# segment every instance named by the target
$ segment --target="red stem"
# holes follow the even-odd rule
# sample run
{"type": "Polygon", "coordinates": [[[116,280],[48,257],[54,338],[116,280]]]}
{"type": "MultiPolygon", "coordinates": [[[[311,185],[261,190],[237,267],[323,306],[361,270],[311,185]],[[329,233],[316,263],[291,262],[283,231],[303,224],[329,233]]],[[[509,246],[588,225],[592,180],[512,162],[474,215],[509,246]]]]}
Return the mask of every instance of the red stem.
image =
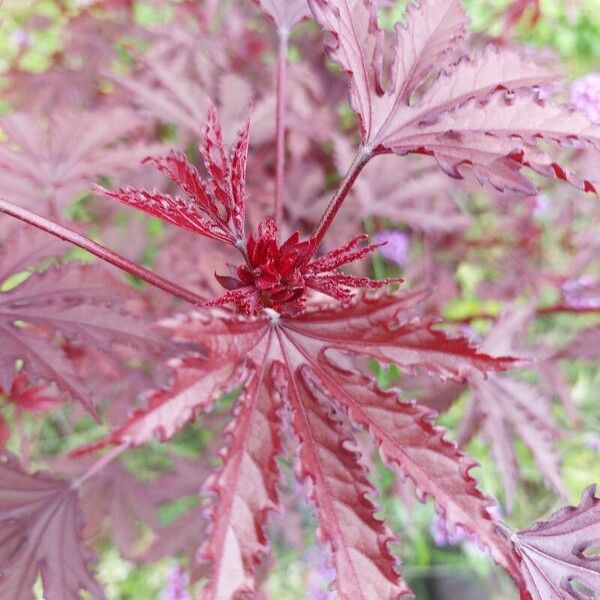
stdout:
{"type": "Polygon", "coordinates": [[[355,158],[336,193],[330,202],[315,230],[312,237],[315,241],[315,248],[319,245],[353,186],[359,174],[374,154],[373,152],[367,153],[362,148],[355,158]]]}
{"type": "Polygon", "coordinates": [[[278,56],[277,67],[276,100],[277,107],[276,112],[276,171],[275,194],[275,221],[282,227],[284,187],[285,183],[285,121],[287,70],[288,65],[287,58],[289,31],[281,28],[278,32],[278,56]]]}
{"type": "Polygon", "coordinates": [[[193,304],[201,306],[207,303],[207,299],[172,282],[116,253],[80,234],[70,229],[20,207],[0,198],[0,211],[36,227],[85,250],[93,255],[146,282],[151,285],[193,304]]]}

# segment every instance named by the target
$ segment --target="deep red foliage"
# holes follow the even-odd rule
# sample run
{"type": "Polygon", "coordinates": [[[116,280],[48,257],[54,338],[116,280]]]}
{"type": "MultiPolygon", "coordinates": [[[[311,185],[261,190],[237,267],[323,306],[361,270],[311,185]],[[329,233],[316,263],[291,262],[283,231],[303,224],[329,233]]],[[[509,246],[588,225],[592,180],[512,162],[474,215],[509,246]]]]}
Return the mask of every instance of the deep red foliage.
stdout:
{"type": "MultiPolygon", "coordinates": [[[[354,547],[367,543],[336,533],[345,517],[331,504],[331,495],[340,494],[333,479],[341,477],[315,440],[322,423],[329,424],[329,414],[344,414],[370,432],[381,449],[382,457],[414,481],[422,497],[433,496],[451,528],[459,524],[475,532],[488,545],[494,557],[517,577],[517,568],[485,507],[490,503],[477,489],[467,472],[473,464],[431,425],[432,412],[414,405],[400,403],[395,392],[382,393],[356,360],[361,355],[410,368],[419,366],[441,376],[458,378],[508,367],[515,361],[482,355],[461,339],[450,339],[413,316],[424,296],[423,292],[391,296],[359,297],[340,305],[317,305],[296,316],[279,315],[271,309],[259,317],[249,318],[215,310],[178,317],[164,323],[176,341],[196,343],[208,358],[190,357],[172,362],[176,377],[171,388],[154,393],[143,408],[104,441],[78,452],[86,452],[108,444],[140,445],[155,435],[167,440],[195,415],[211,409],[221,394],[242,388],[236,411],[237,415],[229,430],[231,440],[216,490],[221,501],[213,514],[214,530],[206,556],[214,562],[213,597],[222,597],[221,585],[230,591],[245,589],[254,571],[253,557],[265,545],[261,537],[251,542],[244,533],[260,528],[267,510],[276,502],[270,479],[278,480],[274,459],[279,450],[279,405],[283,401],[292,414],[292,426],[300,442],[299,469],[315,491],[314,501],[323,521],[323,539],[332,543],[338,567],[338,587],[365,599],[386,580],[398,583],[387,554],[379,556],[375,548],[385,548],[380,527],[371,520],[373,547],[367,551],[369,576],[373,581],[359,585],[352,573],[359,569],[354,547]],[[261,499],[246,517],[258,522],[240,521],[245,511],[224,508],[234,502],[256,503],[255,494],[261,499]],[[230,562],[246,565],[238,580],[231,576],[230,562]],[[333,531],[327,528],[331,519],[338,523],[333,531]],[[233,526],[234,539],[224,535],[233,526]],[[272,447],[263,444],[272,437],[272,447]],[[333,469],[323,480],[326,469],[333,469]]],[[[338,432],[340,449],[353,433],[337,424],[329,435],[338,432]]],[[[365,471],[357,455],[346,460],[359,471],[365,471]]]]}
{"type": "Polygon", "coordinates": [[[0,395],[5,395],[7,400],[18,410],[31,412],[33,413],[42,412],[58,405],[60,401],[55,392],[46,385],[42,384],[32,386],[28,382],[25,374],[19,374],[15,378],[9,391],[5,391],[0,388],[0,395]]]}
{"type": "Polygon", "coordinates": [[[230,159],[225,152],[223,135],[215,109],[211,106],[208,112],[208,119],[204,132],[203,144],[200,148],[210,180],[206,183],[199,175],[197,170],[182,156],[173,152],[164,157],[147,159],[183,190],[187,199],[137,189],[127,188],[112,192],[97,188],[99,192],[181,227],[215,240],[222,241],[240,248],[244,241],[246,191],[245,186],[249,120],[240,132],[230,159]]]}
{"type": "Polygon", "coordinates": [[[353,288],[381,288],[390,283],[401,283],[401,279],[388,279],[377,281],[368,278],[345,275],[338,270],[341,266],[359,260],[376,250],[377,244],[360,248],[359,244],[367,239],[366,235],[358,236],[343,246],[329,252],[320,258],[313,260],[316,244],[314,240],[299,241],[298,231],[278,246],[279,230],[273,218],[269,218],[259,225],[257,240],[251,235],[247,244],[247,262],[239,267],[229,276],[215,275],[222,286],[231,291],[212,303],[216,305],[234,302],[244,314],[255,314],[267,307],[285,313],[301,311],[306,301],[306,292],[310,289],[339,300],[351,297],[353,288]]]}
{"type": "Polygon", "coordinates": [[[489,181],[495,188],[534,194],[535,188],[519,171],[524,165],[546,175],[570,181],[587,191],[595,191],[594,182],[575,179],[534,143],[540,139],[565,145],[576,141],[600,148],[600,132],[581,114],[560,106],[551,106],[539,96],[539,89],[551,83],[557,74],[538,64],[528,62],[517,53],[489,48],[473,60],[456,60],[458,42],[466,36],[468,19],[459,0],[449,0],[441,10],[436,0],[424,0],[418,5],[408,5],[406,27],[396,27],[394,40],[388,44],[387,35],[378,28],[373,2],[360,0],[308,0],[316,18],[330,35],[327,46],[330,55],[351,77],[350,100],[361,121],[362,152],[368,155],[380,149],[404,155],[412,152],[434,156],[443,170],[452,177],[462,177],[462,165],[472,165],[479,181],[489,181]],[[427,80],[433,73],[437,75],[429,86],[427,80]]]}
{"type": "MultiPolygon", "coordinates": [[[[425,0],[407,7],[405,22],[388,31],[379,26],[377,12],[385,0],[259,0],[228,5],[211,0],[178,3],[171,22],[149,30],[137,25],[131,1],[93,2],[66,26],[65,50],[46,73],[35,76],[10,69],[8,90],[21,111],[0,120],[7,142],[0,144],[0,208],[195,306],[176,305],[145,285],[136,290],[97,266],[74,261],[64,245],[24,228],[2,238],[0,283],[0,598],[29,600],[39,575],[48,600],[77,598],[81,589],[100,599],[104,592],[90,573],[87,542],[103,536],[108,517],[116,547],[131,561],[187,552],[193,578],[208,577],[198,596],[206,600],[259,596],[268,553],[270,516],[288,503],[282,493],[289,463],[318,520],[317,537],[335,568],[335,591],[342,600],[386,600],[411,594],[395,554],[396,533],[380,518],[373,472],[375,453],[404,485],[392,488],[432,502],[447,533],[466,532],[511,576],[524,600],[585,599],[600,588],[600,567],[592,552],[600,536],[599,501],[589,487],[577,508],[564,508],[527,531],[512,532],[490,508],[496,502],[480,489],[464,447],[479,432],[490,445],[510,512],[521,487],[515,439],[527,445],[548,486],[564,497],[557,441],[561,435],[549,399],[558,394],[572,420],[579,418],[558,362],[566,358],[597,359],[598,324],[585,329],[560,347],[537,348],[525,340],[530,323],[558,312],[589,313],[599,310],[597,279],[580,277],[598,254],[598,228],[581,236],[579,223],[597,215],[597,208],[547,208],[524,168],[596,193],[600,128],[571,107],[553,103],[557,69],[508,46],[487,48],[470,58],[468,20],[460,0],[425,0]],[[110,426],[70,454],[70,461],[29,454],[21,417],[65,405],[70,396],[110,426]],[[142,482],[116,456],[154,440],[167,442],[197,421],[214,435],[200,450],[209,457],[220,447],[220,462],[174,458],[175,470],[142,482]],[[459,295],[456,271],[479,260],[486,278],[464,293],[492,303],[525,298],[526,309],[457,316],[470,340],[440,326],[436,314],[459,295]],[[390,227],[406,245],[401,277],[371,278],[366,257],[379,272],[385,254],[363,231],[389,236],[390,227]],[[343,76],[324,66],[315,28],[295,27],[312,15],[324,31],[328,55],[347,75],[356,123],[344,112],[343,76]],[[543,217],[572,264],[568,275],[543,263],[543,217]],[[455,443],[434,420],[469,388],[471,392],[455,443]],[[159,508],[189,494],[200,502],[165,528],[160,525],[159,508]],[[474,238],[469,227],[485,209],[471,198],[473,179],[487,185],[483,236],[474,238]],[[474,320],[498,320],[478,347],[467,325],[474,320]],[[537,384],[500,372],[521,366],[537,374],[537,384]],[[536,309],[538,290],[549,287],[559,301],[536,309]],[[260,37],[265,27],[275,28],[276,52],[260,37]],[[29,471],[45,461],[62,479],[29,471]],[[140,530],[153,532],[153,542],[139,553],[140,530]],[[79,233],[84,229],[103,243],[117,246],[123,257],[79,233]],[[81,197],[93,179],[102,198],[81,197]],[[155,225],[129,207],[161,220],[165,231],[155,225]],[[302,62],[288,65],[290,43],[302,62]],[[168,343],[149,325],[154,321],[168,334],[168,343]],[[567,167],[566,150],[572,150],[575,176],[567,167]],[[94,463],[90,453],[114,446],[94,463]],[[165,139],[181,149],[163,153],[165,139]],[[65,90],[77,93],[56,108],[65,90]],[[233,405],[229,420],[221,407],[233,405]]],[[[504,16],[508,31],[536,2],[514,2],[504,16]]],[[[76,432],[78,413],[57,420],[61,436],[76,432]]]]}

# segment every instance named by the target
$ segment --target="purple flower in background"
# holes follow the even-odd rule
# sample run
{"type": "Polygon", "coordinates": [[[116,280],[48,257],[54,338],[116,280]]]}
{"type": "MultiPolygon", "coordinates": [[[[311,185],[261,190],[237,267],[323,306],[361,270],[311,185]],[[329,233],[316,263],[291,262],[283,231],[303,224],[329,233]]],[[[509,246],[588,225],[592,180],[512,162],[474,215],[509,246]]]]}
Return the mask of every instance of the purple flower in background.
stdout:
{"type": "Polygon", "coordinates": [[[590,449],[600,454],[600,435],[595,435],[591,437],[586,441],[586,446],[590,449]]]}
{"type": "Polygon", "coordinates": [[[577,279],[564,282],[561,287],[563,292],[565,301],[570,305],[574,307],[585,308],[600,308],[599,284],[594,278],[585,275],[577,279]]]}
{"type": "Polygon", "coordinates": [[[386,231],[384,230],[376,233],[373,237],[374,244],[386,244],[378,249],[383,257],[401,267],[406,266],[409,257],[410,245],[409,237],[406,233],[398,231],[386,231]]]}
{"type": "Polygon", "coordinates": [[[455,545],[460,543],[467,538],[467,532],[460,526],[455,527],[454,532],[449,532],[444,518],[436,513],[431,523],[429,531],[435,544],[439,547],[444,547],[450,545],[455,545]]]}
{"type": "Polygon", "coordinates": [[[547,195],[543,194],[539,194],[535,196],[534,203],[534,215],[536,218],[540,218],[546,215],[550,207],[551,203],[550,199],[547,195]]]}
{"type": "Polygon", "coordinates": [[[10,34],[10,41],[16,46],[21,47],[27,45],[29,45],[30,41],[29,35],[26,31],[21,29],[17,29],[10,34]]]}
{"type": "Polygon", "coordinates": [[[571,101],[577,109],[586,115],[593,124],[600,124],[600,73],[592,73],[577,80],[572,84],[571,91],[571,101]]]}
{"type": "Polygon", "coordinates": [[[192,599],[188,592],[189,580],[189,574],[183,570],[179,564],[174,563],[170,570],[165,588],[161,597],[161,600],[192,600],[192,599]]]}
{"type": "MultiPolygon", "coordinates": [[[[429,529],[430,533],[435,544],[439,547],[444,547],[450,545],[456,545],[463,542],[471,542],[484,554],[489,552],[485,549],[480,548],[477,544],[477,539],[468,531],[458,524],[451,533],[448,529],[445,518],[436,512],[429,529]]],[[[502,514],[499,504],[495,503],[488,507],[489,513],[495,517],[500,518],[502,514]]]]}
{"type": "Polygon", "coordinates": [[[327,554],[316,549],[313,549],[305,555],[304,561],[308,568],[307,597],[308,600],[331,600],[336,597],[329,590],[330,585],[335,576],[335,570],[329,563],[327,554]]]}

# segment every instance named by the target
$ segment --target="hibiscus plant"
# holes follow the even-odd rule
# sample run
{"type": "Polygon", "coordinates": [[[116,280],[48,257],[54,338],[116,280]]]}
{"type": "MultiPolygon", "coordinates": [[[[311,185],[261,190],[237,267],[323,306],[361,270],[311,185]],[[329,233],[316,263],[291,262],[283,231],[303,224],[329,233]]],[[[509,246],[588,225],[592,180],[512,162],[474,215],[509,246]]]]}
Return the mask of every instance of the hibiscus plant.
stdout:
{"type": "Polygon", "coordinates": [[[594,599],[600,591],[600,502],[590,484],[576,507],[560,508],[568,494],[561,472],[559,445],[567,422],[583,426],[561,365],[565,361],[598,359],[600,280],[597,276],[600,126],[563,98],[558,60],[514,43],[509,29],[526,16],[531,27],[542,17],[539,2],[514,2],[502,18],[506,31],[496,40],[472,36],[462,0],[424,0],[399,8],[381,0],[274,0],[176,3],[169,19],[144,28],[136,18],[135,1],[88,2],[65,19],[65,47],[41,73],[30,74],[15,64],[7,73],[7,100],[18,109],[1,118],[0,387],[0,600],[30,600],[40,582],[46,600],[107,596],[93,570],[94,552],[108,522],[121,555],[141,563],[187,552],[188,580],[198,581],[199,599],[264,598],[276,514],[284,514],[283,529],[300,499],[313,507],[317,539],[335,573],[329,591],[342,600],[388,600],[412,595],[397,553],[406,540],[380,513],[379,494],[433,501],[440,526],[450,535],[462,532],[512,578],[515,599],[594,599]],[[521,532],[505,522],[521,493],[518,455],[526,447],[547,488],[558,498],[557,511],[521,532]],[[468,261],[480,260],[493,276],[477,281],[482,299],[473,313],[448,312],[468,261]],[[498,475],[501,506],[476,480],[466,445],[480,435],[488,446],[498,475]],[[527,331],[564,313],[583,318],[573,341],[552,346],[549,335],[534,346],[527,331]],[[127,466],[141,447],[167,447],[171,467],[140,480],[127,466]],[[553,267],[543,261],[538,211],[543,210],[569,264],[553,267]],[[195,508],[161,526],[159,507],[195,496],[195,508]],[[50,429],[69,440],[62,456],[40,450],[50,429]],[[195,437],[196,459],[171,450],[185,433],[195,437]],[[450,411],[461,414],[456,431],[447,432],[435,419],[450,411]],[[384,470],[395,479],[391,491],[382,491],[378,474],[384,470]],[[485,222],[479,239],[475,222],[486,211],[498,220],[485,222]],[[140,526],[152,536],[140,552],[140,526]],[[60,406],[62,416],[45,421],[60,406]]]}

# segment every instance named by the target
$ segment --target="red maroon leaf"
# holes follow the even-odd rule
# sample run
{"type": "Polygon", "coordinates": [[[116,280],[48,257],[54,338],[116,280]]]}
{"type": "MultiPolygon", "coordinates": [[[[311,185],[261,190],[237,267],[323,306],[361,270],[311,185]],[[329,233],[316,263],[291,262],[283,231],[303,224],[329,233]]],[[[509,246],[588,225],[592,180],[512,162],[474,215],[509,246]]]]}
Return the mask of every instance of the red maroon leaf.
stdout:
{"type": "Polygon", "coordinates": [[[400,402],[396,393],[380,391],[368,377],[348,372],[332,365],[327,369],[320,369],[317,375],[328,396],[347,411],[350,418],[368,431],[376,442],[385,461],[398,467],[402,475],[412,480],[421,500],[431,496],[444,517],[450,530],[460,526],[472,532],[490,551],[495,560],[515,576],[517,570],[514,559],[488,510],[491,501],[480,492],[468,471],[477,465],[458,450],[454,444],[443,438],[443,430],[435,428],[432,423],[434,413],[430,410],[415,404],[400,402]]]}
{"type": "Polygon", "coordinates": [[[551,106],[539,99],[536,90],[554,80],[556,75],[540,65],[530,64],[514,52],[488,50],[472,61],[460,60],[446,72],[440,70],[446,56],[456,50],[456,42],[467,33],[467,20],[459,0],[441,4],[428,0],[408,7],[406,28],[397,25],[394,43],[387,50],[386,34],[378,28],[376,12],[368,0],[308,0],[314,15],[329,35],[327,43],[329,53],[351,77],[350,101],[360,118],[363,147],[360,152],[367,157],[380,148],[403,155],[412,152],[434,156],[442,169],[451,177],[461,177],[460,166],[472,164],[479,181],[489,181],[494,187],[530,194],[536,189],[519,171],[525,165],[543,175],[563,179],[587,191],[597,191],[594,182],[572,176],[534,143],[541,138],[563,146],[576,142],[600,148],[600,128],[592,126],[585,117],[561,106],[551,106]],[[437,72],[439,76],[420,97],[417,91],[427,82],[427,77],[437,72]],[[394,57],[391,63],[385,64],[389,53],[394,57]]]}
{"type": "Polygon", "coordinates": [[[314,16],[328,34],[327,49],[332,59],[339,63],[351,77],[350,101],[360,118],[363,142],[372,148],[380,145],[390,129],[386,122],[392,114],[407,106],[414,91],[445,54],[454,49],[456,40],[465,36],[467,25],[467,18],[459,0],[450,0],[441,8],[430,0],[422,2],[420,6],[410,5],[408,12],[406,29],[397,27],[394,51],[396,60],[386,89],[384,80],[383,57],[384,33],[378,29],[376,12],[371,2],[360,0],[308,0],[314,16]]]}
{"type": "Polygon", "coordinates": [[[578,600],[593,599],[600,588],[600,560],[595,550],[600,539],[600,501],[595,495],[595,486],[589,486],[583,493],[579,506],[562,508],[550,516],[547,520],[536,523],[531,529],[513,533],[512,541],[521,559],[521,566],[526,586],[526,590],[531,600],[547,600],[551,599],[578,600]],[[582,591],[581,585],[588,591],[582,591]]]}
{"type": "MultiPolygon", "coordinates": [[[[267,402],[267,390],[272,390],[268,372],[278,363],[285,365],[288,381],[303,382],[304,391],[283,391],[281,377],[276,378],[276,388],[295,416],[292,423],[304,445],[302,471],[318,478],[325,490],[334,484],[334,479],[348,477],[335,470],[324,479],[315,470],[315,462],[323,462],[322,450],[312,447],[308,435],[326,436],[327,427],[336,432],[339,426],[331,423],[323,430],[318,429],[329,421],[327,415],[341,409],[372,434],[385,456],[416,482],[421,494],[433,496],[451,526],[462,525],[479,537],[499,562],[518,578],[511,551],[487,511],[488,501],[477,489],[474,481],[467,473],[472,464],[430,424],[431,413],[414,405],[400,403],[396,393],[378,391],[366,375],[360,373],[360,355],[412,369],[418,366],[429,372],[457,380],[513,365],[513,359],[492,357],[478,352],[463,340],[449,338],[413,316],[426,294],[418,292],[374,297],[360,296],[345,303],[313,307],[296,316],[283,316],[268,308],[259,317],[242,317],[220,309],[205,310],[162,322],[176,341],[195,344],[205,350],[207,358],[186,358],[175,364],[176,378],[171,389],[151,394],[148,406],[96,446],[121,443],[140,444],[154,436],[170,437],[200,410],[209,410],[221,393],[245,384],[231,431],[231,444],[226,452],[224,469],[214,485],[225,505],[213,514],[214,532],[206,555],[212,560],[216,575],[207,590],[208,597],[217,597],[222,589],[252,590],[252,576],[258,555],[266,549],[258,537],[246,549],[240,531],[247,531],[252,522],[262,524],[264,511],[275,499],[267,494],[260,503],[249,499],[252,508],[248,515],[227,509],[245,495],[240,459],[245,455],[253,418],[276,408],[249,409],[267,402]],[[224,555],[233,556],[237,574],[231,581],[222,577],[224,555]],[[323,414],[315,403],[315,394],[327,403],[323,414]],[[321,416],[313,422],[301,416],[308,411],[321,416]]],[[[362,561],[349,548],[354,543],[329,531],[325,537],[339,548],[339,589],[353,590],[367,598],[370,590],[395,590],[398,595],[406,588],[396,580],[385,543],[386,533],[374,520],[366,520],[373,533],[364,547],[374,570],[364,588],[355,588],[350,571],[362,561]]],[[[361,471],[352,454],[342,453],[342,461],[353,474],[361,471]]],[[[324,507],[322,497],[316,503],[339,523],[343,516],[324,507]]],[[[341,440],[352,437],[350,431],[340,430],[341,440]]],[[[364,475],[354,484],[364,490],[364,475]]],[[[333,470],[335,462],[321,467],[333,470]]],[[[362,512],[355,519],[366,518],[362,512]]]]}
{"type": "Polygon", "coordinates": [[[3,458],[0,462],[0,596],[12,600],[33,600],[34,596],[32,588],[37,578],[41,574],[45,596],[49,598],[78,598],[80,590],[85,589],[95,598],[100,600],[105,597],[101,587],[88,570],[90,554],[81,541],[82,518],[79,506],[77,490],[67,482],[58,481],[41,474],[31,475],[24,472],[10,459],[3,458]]]}
{"type": "Polygon", "coordinates": [[[278,415],[279,402],[265,387],[263,373],[252,372],[236,405],[236,415],[225,431],[230,443],[223,451],[223,467],[208,483],[208,489],[216,494],[218,499],[211,512],[212,530],[201,550],[201,555],[212,563],[212,575],[209,584],[201,591],[201,598],[209,600],[232,597],[240,593],[252,591],[255,569],[268,550],[264,527],[269,512],[277,508],[277,496],[276,485],[279,472],[274,458],[280,450],[279,432],[281,425],[278,415]]]}
{"type": "Polygon", "coordinates": [[[286,380],[281,389],[292,410],[292,425],[300,441],[298,456],[298,469],[301,479],[307,482],[310,498],[314,502],[320,522],[318,533],[320,541],[331,544],[337,576],[336,587],[341,597],[365,600],[372,598],[398,598],[412,593],[395,570],[396,563],[387,546],[395,538],[384,524],[375,517],[376,506],[364,496],[375,493],[366,476],[366,468],[361,462],[359,453],[347,446],[357,447],[349,432],[343,429],[326,394],[326,404],[321,404],[322,394],[308,376],[282,369],[279,377],[286,380]]]}

